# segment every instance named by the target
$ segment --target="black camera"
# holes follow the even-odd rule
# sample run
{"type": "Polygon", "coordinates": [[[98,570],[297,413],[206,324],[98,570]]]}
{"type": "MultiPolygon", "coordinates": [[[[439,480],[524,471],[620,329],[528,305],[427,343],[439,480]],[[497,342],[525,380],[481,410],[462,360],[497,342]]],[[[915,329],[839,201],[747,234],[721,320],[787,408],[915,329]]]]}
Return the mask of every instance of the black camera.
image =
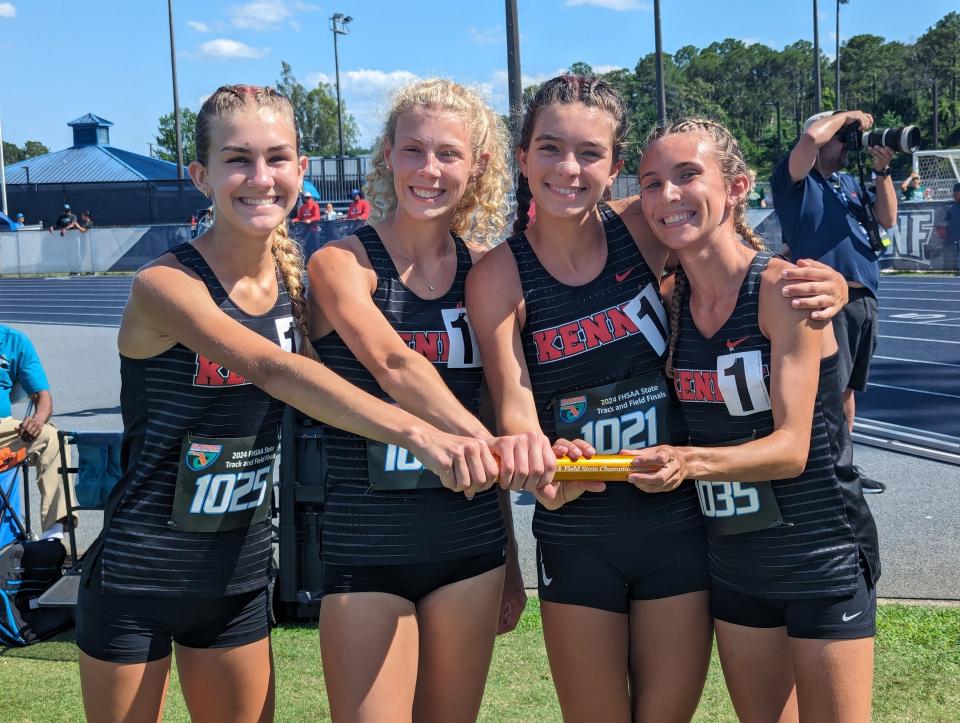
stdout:
{"type": "Polygon", "coordinates": [[[898,152],[912,153],[920,149],[921,142],[920,131],[914,126],[907,126],[898,128],[876,129],[861,132],[860,123],[856,122],[845,126],[837,135],[842,138],[848,150],[853,151],[860,151],[872,146],[883,146],[898,152]]]}

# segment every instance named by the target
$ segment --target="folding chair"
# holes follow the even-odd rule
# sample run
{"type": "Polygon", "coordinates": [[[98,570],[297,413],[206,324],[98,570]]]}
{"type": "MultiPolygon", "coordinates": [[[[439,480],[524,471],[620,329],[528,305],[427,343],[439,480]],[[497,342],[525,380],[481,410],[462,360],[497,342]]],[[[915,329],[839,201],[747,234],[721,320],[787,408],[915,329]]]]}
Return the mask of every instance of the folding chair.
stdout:
{"type": "MultiPolygon", "coordinates": [[[[29,487],[27,483],[27,467],[24,461],[19,461],[0,472],[0,549],[12,542],[26,540],[32,538],[30,514],[29,487]]],[[[0,461],[0,469],[6,466],[0,461]]]]}
{"type": "MultiPolygon", "coordinates": [[[[77,511],[102,510],[110,492],[121,476],[120,455],[122,432],[79,432],[58,430],[61,460],[60,471],[67,509],[67,531],[75,559],[78,551],[73,520],[77,511]],[[71,493],[69,482],[69,474],[75,474],[75,487],[76,501],[71,493]],[[76,465],[69,465],[69,449],[72,445],[75,449],[76,465]]],[[[64,577],[39,598],[40,605],[54,607],[65,607],[76,605],[82,562],[82,555],[64,577]]]]}
{"type": "Polygon", "coordinates": [[[120,457],[120,448],[122,441],[122,432],[80,432],[59,430],[58,435],[60,445],[61,465],[60,470],[67,508],[68,532],[72,549],[76,551],[76,535],[73,523],[74,512],[88,510],[102,510],[110,492],[121,476],[120,457]],[[76,466],[69,466],[68,448],[72,445],[76,450],[74,457],[77,461],[76,466]],[[74,501],[68,482],[69,474],[76,474],[74,488],[76,496],[74,501]]]}

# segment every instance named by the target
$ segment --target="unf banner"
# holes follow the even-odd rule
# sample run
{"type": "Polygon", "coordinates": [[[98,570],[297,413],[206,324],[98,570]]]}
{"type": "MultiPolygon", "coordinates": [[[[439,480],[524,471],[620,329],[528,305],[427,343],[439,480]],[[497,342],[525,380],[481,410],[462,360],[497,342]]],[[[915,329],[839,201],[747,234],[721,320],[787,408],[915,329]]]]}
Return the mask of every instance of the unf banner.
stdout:
{"type": "Polygon", "coordinates": [[[898,207],[898,222],[893,234],[894,243],[890,251],[881,258],[881,267],[899,270],[924,270],[959,271],[957,240],[947,240],[946,217],[947,210],[954,202],[938,202],[901,202],[898,207]]]}

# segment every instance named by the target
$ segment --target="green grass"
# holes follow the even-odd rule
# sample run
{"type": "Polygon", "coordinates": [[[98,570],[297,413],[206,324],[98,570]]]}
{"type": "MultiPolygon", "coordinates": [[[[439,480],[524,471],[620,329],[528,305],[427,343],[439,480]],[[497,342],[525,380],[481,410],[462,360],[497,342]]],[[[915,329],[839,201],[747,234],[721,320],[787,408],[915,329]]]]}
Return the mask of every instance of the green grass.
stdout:
{"type": "MultiPolygon", "coordinates": [[[[960,721],[960,607],[881,605],[879,610],[873,719],[879,722],[960,721]]],[[[76,650],[71,632],[55,640],[20,649],[0,649],[0,720],[45,722],[82,720],[76,650]]],[[[480,719],[484,721],[560,721],[560,716],[542,642],[538,601],[532,598],[516,632],[498,639],[480,719]]],[[[275,629],[273,638],[277,675],[277,721],[309,721],[329,719],[319,657],[318,637],[315,625],[292,625],[275,629]]],[[[715,653],[706,687],[695,721],[699,723],[735,721],[715,653]]],[[[165,715],[166,721],[188,721],[186,709],[174,674],[167,699],[165,715]]]]}

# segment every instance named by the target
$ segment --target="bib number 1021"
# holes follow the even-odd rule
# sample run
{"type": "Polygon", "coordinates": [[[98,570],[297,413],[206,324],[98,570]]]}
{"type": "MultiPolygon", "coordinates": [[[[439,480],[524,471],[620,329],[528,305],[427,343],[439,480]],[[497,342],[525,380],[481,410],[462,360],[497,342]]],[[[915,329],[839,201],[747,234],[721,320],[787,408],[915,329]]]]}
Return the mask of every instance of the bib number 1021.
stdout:
{"type": "Polygon", "coordinates": [[[268,487],[268,480],[272,472],[272,465],[258,469],[236,473],[227,473],[209,474],[198,477],[195,482],[196,489],[189,510],[191,514],[221,515],[227,513],[255,509],[263,503],[268,487]]]}
{"type": "Polygon", "coordinates": [[[599,454],[616,454],[622,449],[640,449],[658,444],[657,431],[656,406],[643,411],[630,412],[620,416],[589,421],[580,428],[581,438],[596,449],[599,454]]]}
{"type": "Polygon", "coordinates": [[[757,489],[751,485],[738,482],[706,481],[696,481],[701,510],[704,516],[710,518],[723,518],[756,513],[760,508],[760,499],[757,489]]]}

